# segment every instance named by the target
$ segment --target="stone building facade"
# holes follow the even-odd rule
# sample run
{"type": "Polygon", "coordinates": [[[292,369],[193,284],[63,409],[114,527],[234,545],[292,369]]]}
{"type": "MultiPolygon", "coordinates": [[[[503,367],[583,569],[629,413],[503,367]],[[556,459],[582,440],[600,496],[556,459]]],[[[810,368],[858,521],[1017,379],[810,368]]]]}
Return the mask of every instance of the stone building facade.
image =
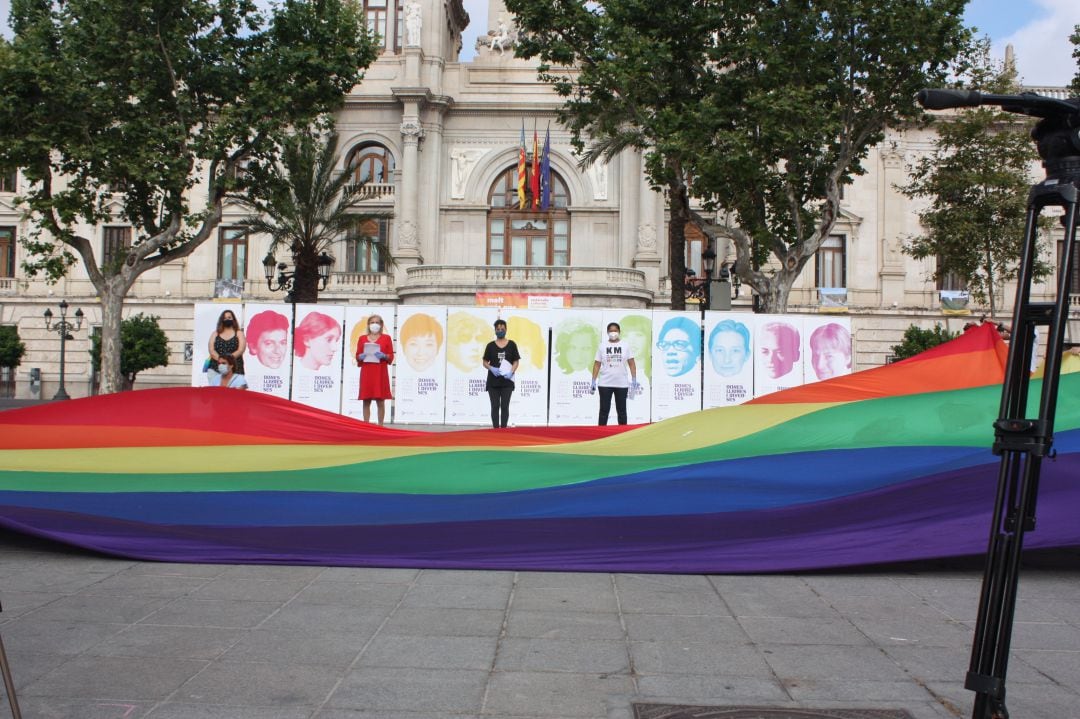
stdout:
{"type": "MultiPolygon", "coordinates": [[[[469,20],[459,0],[364,0],[370,24],[383,38],[384,50],[336,116],[344,171],[364,182],[365,208],[386,216],[366,229],[387,239],[395,261],[392,267],[342,238],[330,282],[319,301],[364,304],[475,304],[477,292],[556,293],[571,295],[574,307],[668,307],[665,197],[649,188],[638,153],[625,152],[610,163],[579,170],[568,133],[554,121],[559,98],[536,78],[535,64],[512,57],[513,22],[500,0],[490,0],[488,31],[478,40],[476,58],[460,63],[462,34],[469,20]],[[515,210],[512,185],[523,131],[531,153],[534,131],[542,144],[548,131],[555,198],[549,212],[515,210]]],[[[956,330],[967,320],[942,316],[931,264],[915,261],[900,252],[905,238],[918,233],[917,207],[899,192],[913,159],[933,148],[932,130],[895,129],[864,161],[867,172],[846,189],[841,217],[817,261],[810,263],[791,294],[790,312],[819,312],[818,287],[845,287],[854,333],[856,370],[881,365],[907,325],[943,323],[956,330]]],[[[138,387],[188,383],[193,304],[241,284],[245,301],[279,301],[263,279],[262,261],[270,239],[246,234],[236,224],[246,212],[230,206],[215,236],[188,258],[144,274],[127,297],[125,316],[141,311],[158,316],[172,343],[170,367],[139,375],[138,387]]],[[[30,231],[14,201],[18,178],[11,176],[0,182],[0,324],[16,325],[29,350],[14,378],[16,396],[29,396],[29,368],[42,368],[42,396],[52,396],[59,368],[59,336],[46,329],[42,314],[62,298],[85,313],[88,324],[67,343],[67,384],[73,397],[90,393],[93,382],[87,354],[88,332],[101,317],[92,287],[80,267],[55,286],[27,279],[19,268],[23,251],[17,240],[30,231]]],[[[119,221],[87,230],[99,242],[98,259],[117,243],[130,242],[130,230],[119,221]]],[[[705,236],[690,233],[686,265],[700,269],[705,236]]],[[[736,309],[750,308],[751,299],[745,287],[733,303],[736,309]]],[[[716,247],[719,263],[732,259],[729,247],[716,247]]],[[[1064,89],[1034,88],[1063,96],[1064,89]]]]}

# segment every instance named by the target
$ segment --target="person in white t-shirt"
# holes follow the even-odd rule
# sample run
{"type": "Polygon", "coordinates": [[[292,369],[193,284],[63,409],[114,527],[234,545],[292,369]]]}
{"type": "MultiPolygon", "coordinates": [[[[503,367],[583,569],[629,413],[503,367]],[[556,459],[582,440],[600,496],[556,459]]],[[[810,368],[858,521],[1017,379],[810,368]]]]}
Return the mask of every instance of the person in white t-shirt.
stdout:
{"type": "Polygon", "coordinates": [[[594,394],[599,387],[600,395],[599,426],[607,425],[613,396],[615,400],[618,424],[627,425],[627,412],[626,405],[628,390],[637,393],[640,388],[636,378],[637,370],[631,347],[620,339],[621,328],[618,323],[612,322],[607,325],[607,342],[602,342],[597,352],[592,371],[592,390],[594,394]]]}

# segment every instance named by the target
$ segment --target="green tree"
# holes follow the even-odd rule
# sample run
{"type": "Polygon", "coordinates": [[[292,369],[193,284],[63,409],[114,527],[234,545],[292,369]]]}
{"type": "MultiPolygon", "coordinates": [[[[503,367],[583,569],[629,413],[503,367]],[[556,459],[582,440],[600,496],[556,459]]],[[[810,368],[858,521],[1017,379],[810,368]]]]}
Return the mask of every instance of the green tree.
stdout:
{"type": "Polygon", "coordinates": [[[1074,95],[1080,96],[1080,25],[1076,25],[1070,39],[1074,47],[1072,55],[1077,62],[1078,67],[1077,72],[1071,84],[1071,89],[1074,95]]]}
{"type": "Polygon", "coordinates": [[[19,366],[26,351],[26,346],[21,340],[17,327],[13,326],[0,326],[0,368],[15,368],[19,366]]]}
{"type": "Polygon", "coordinates": [[[924,329],[914,325],[910,325],[903,335],[901,343],[892,347],[894,361],[905,359],[916,355],[956,338],[960,334],[950,332],[942,328],[941,324],[936,324],[932,330],[924,329]]]}
{"type": "MultiPolygon", "coordinates": [[[[951,275],[962,279],[974,300],[989,305],[991,317],[996,316],[997,300],[1005,282],[1016,277],[1023,248],[1027,198],[1032,180],[1028,170],[1038,159],[1030,134],[1032,123],[996,108],[979,107],[941,116],[935,123],[937,137],[934,150],[915,164],[909,184],[900,189],[911,198],[927,198],[930,204],[919,216],[924,233],[907,241],[903,251],[916,259],[936,258],[935,280],[951,275]]],[[[991,62],[989,39],[979,41],[957,66],[960,72],[956,87],[992,93],[1018,93],[1015,69],[991,62]]],[[[1051,270],[1045,262],[1035,264],[1035,277],[1045,277],[1051,270]]]]}
{"type": "MultiPolygon", "coordinates": [[[[760,297],[763,312],[784,312],[792,284],[828,236],[839,213],[840,188],[862,170],[860,162],[890,127],[923,116],[913,99],[919,88],[942,82],[949,62],[969,38],[961,17],[965,0],[831,0],[776,3],[762,0],[647,2],[643,0],[506,0],[524,32],[518,54],[542,59],[541,73],[566,100],[560,116],[579,142],[591,138],[601,146],[616,140],[645,150],[647,174],[655,185],[669,188],[673,224],[682,221],[678,182],[733,220],[719,229],[736,246],[736,272],[760,297]]],[[[669,237],[669,262],[675,306],[685,248],[675,229],[669,237]]]]}
{"type": "Polygon", "coordinates": [[[358,213],[357,209],[364,198],[363,186],[354,183],[352,173],[335,171],[339,161],[337,134],[320,132],[316,126],[290,136],[284,140],[281,162],[269,165],[253,165],[249,168],[259,188],[254,199],[246,201],[247,206],[260,214],[246,218],[240,223],[254,232],[271,236],[271,253],[283,248],[290,253],[295,263],[295,274],[291,300],[296,302],[313,303],[318,299],[318,265],[321,252],[331,253],[332,245],[347,236],[358,243],[358,249],[366,245],[387,267],[393,263],[388,246],[377,238],[362,234],[359,229],[378,215],[358,213]]]}
{"type": "Polygon", "coordinates": [[[357,5],[350,0],[288,0],[263,15],[254,0],[12,0],[11,11],[12,40],[0,42],[0,166],[20,166],[31,184],[22,200],[36,231],[23,241],[29,253],[24,270],[57,281],[80,259],[102,304],[102,392],[116,391],[120,381],[120,325],[124,297],[140,274],[190,254],[215,233],[227,196],[251,189],[236,167],[248,158],[273,163],[283,134],[338,106],[376,56],[357,5]],[[120,220],[133,226],[133,243],[109,258],[95,256],[93,235],[86,228],[120,220]]]}
{"type": "MultiPolygon", "coordinates": [[[[123,320],[120,325],[121,353],[121,371],[123,379],[123,389],[128,390],[132,388],[138,373],[145,370],[168,365],[168,337],[158,324],[159,317],[140,313],[123,320]]],[[[94,371],[101,372],[102,340],[100,333],[93,333],[90,351],[91,361],[94,371]]]]}

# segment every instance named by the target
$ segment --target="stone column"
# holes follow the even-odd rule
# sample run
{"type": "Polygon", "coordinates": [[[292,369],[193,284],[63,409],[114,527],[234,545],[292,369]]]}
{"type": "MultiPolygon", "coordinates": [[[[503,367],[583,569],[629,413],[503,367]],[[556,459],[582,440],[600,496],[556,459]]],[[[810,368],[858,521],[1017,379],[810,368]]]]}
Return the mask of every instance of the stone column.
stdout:
{"type": "Polygon", "coordinates": [[[418,209],[419,179],[419,144],[424,132],[417,113],[418,107],[412,103],[407,108],[400,129],[403,138],[402,179],[400,206],[401,214],[397,221],[397,234],[394,254],[400,265],[421,264],[418,209]]]}
{"type": "Polygon", "coordinates": [[[906,274],[904,256],[901,250],[905,228],[905,212],[907,205],[904,197],[897,187],[905,184],[906,179],[902,149],[898,142],[885,142],[879,151],[882,165],[882,179],[879,185],[879,208],[880,254],[881,302],[885,307],[895,304],[904,305],[906,274]]]}
{"type": "Polygon", "coordinates": [[[639,211],[637,221],[634,267],[645,272],[648,289],[658,293],[662,265],[661,242],[666,242],[666,230],[664,222],[664,205],[662,195],[651,188],[643,171],[640,155],[635,151],[635,172],[639,211]]]}

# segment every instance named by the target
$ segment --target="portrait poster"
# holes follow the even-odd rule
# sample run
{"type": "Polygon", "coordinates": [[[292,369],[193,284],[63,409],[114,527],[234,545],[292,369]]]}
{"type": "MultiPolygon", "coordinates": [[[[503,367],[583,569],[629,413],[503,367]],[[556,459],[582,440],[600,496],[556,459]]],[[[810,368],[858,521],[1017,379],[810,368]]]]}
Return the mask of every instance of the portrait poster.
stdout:
{"type": "MultiPolygon", "coordinates": [[[[634,357],[638,381],[641,389],[635,397],[628,394],[627,409],[627,419],[629,424],[644,424],[649,422],[651,417],[652,359],[653,330],[651,310],[609,309],[603,311],[601,343],[607,338],[606,326],[613,321],[620,325],[620,339],[628,345],[634,357]]],[[[616,424],[614,403],[608,424],[616,424]]]]}
{"type": "Polygon", "coordinates": [[[703,366],[703,409],[740,404],[753,398],[753,378],[754,366],[753,339],[754,315],[750,313],[716,312],[706,312],[704,339],[703,366]]]}
{"type": "Polygon", "coordinates": [[[296,324],[293,335],[293,356],[292,399],[299,403],[340,414],[343,343],[342,330],[345,307],[325,304],[301,304],[296,306],[296,324]]]}
{"type": "Polygon", "coordinates": [[[441,424],[444,420],[446,385],[446,320],[447,310],[445,306],[401,305],[396,310],[395,346],[394,421],[398,423],[441,424]]]}
{"type": "Polygon", "coordinates": [[[600,344],[603,321],[602,311],[598,309],[552,309],[549,313],[552,330],[551,379],[548,424],[554,426],[596,425],[598,420],[599,397],[591,392],[592,367],[600,344]]]}
{"type": "MultiPolygon", "coordinates": [[[[487,370],[483,366],[483,354],[487,344],[495,339],[493,323],[499,316],[499,310],[492,308],[466,307],[451,307],[447,309],[446,399],[445,422],[449,424],[471,424],[490,425],[491,419],[490,402],[486,387],[487,370]]],[[[514,421],[512,397],[510,421],[514,421]]]]}
{"type": "Polygon", "coordinates": [[[545,426],[548,420],[548,362],[549,312],[545,310],[508,309],[504,308],[500,316],[507,321],[507,337],[517,345],[521,359],[514,378],[515,388],[511,398],[509,416],[510,426],[545,426]]]}
{"type": "Polygon", "coordinates": [[[243,327],[243,306],[240,300],[196,303],[194,307],[193,336],[193,350],[191,376],[193,387],[217,386],[218,374],[205,372],[204,368],[210,356],[210,344],[216,332],[221,315],[228,310],[235,315],[239,327],[243,327]]]}
{"type": "Polygon", "coordinates": [[[292,304],[245,304],[245,336],[247,347],[245,354],[245,375],[249,390],[288,399],[290,390],[292,358],[291,333],[292,304]]]}
{"type": "MultiPolygon", "coordinates": [[[[362,402],[359,398],[361,368],[356,359],[358,345],[367,337],[368,318],[375,314],[383,319],[382,333],[392,338],[395,360],[388,368],[393,389],[394,375],[400,349],[396,340],[394,321],[395,317],[395,307],[390,305],[381,306],[371,305],[347,305],[345,309],[345,327],[343,356],[341,414],[362,420],[362,402]]],[[[386,421],[391,422],[393,403],[389,399],[386,403],[386,421]]],[[[371,420],[377,419],[377,409],[371,406],[371,420]]]]}
{"type": "Polygon", "coordinates": [[[853,366],[853,349],[850,319],[845,317],[805,317],[804,324],[802,355],[805,359],[805,382],[810,383],[845,375],[851,374],[853,366]]]}
{"type": "Polygon", "coordinates": [[[803,329],[804,317],[789,315],[757,315],[755,319],[754,336],[754,396],[758,397],[804,384],[803,329]]]}
{"type": "Polygon", "coordinates": [[[652,351],[653,382],[652,387],[652,421],[657,421],[697,411],[702,408],[701,387],[701,316],[699,312],[654,311],[653,315],[654,341],[652,351]]]}

